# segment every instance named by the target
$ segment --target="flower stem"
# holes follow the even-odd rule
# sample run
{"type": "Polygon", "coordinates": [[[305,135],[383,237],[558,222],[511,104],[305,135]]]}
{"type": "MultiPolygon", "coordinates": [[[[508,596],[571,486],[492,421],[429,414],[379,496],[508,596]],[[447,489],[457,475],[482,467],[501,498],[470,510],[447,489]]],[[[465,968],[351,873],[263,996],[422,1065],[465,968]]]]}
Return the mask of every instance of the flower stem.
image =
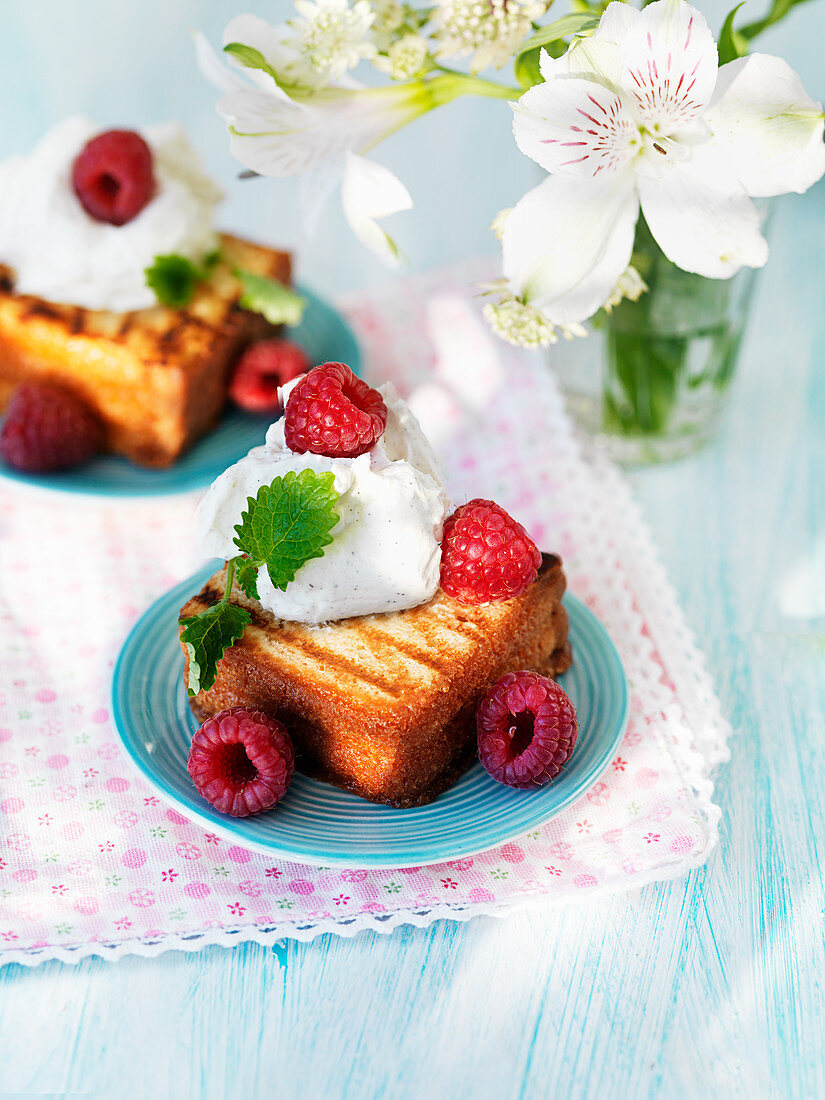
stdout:
{"type": "Polygon", "coordinates": [[[439,103],[449,101],[462,95],[475,95],[483,97],[516,100],[523,94],[523,89],[510,87],[479,77],[466,74],[441,66],[436,67],[442,75],[431,79],[428,84],[435,93],[439,103]]]}

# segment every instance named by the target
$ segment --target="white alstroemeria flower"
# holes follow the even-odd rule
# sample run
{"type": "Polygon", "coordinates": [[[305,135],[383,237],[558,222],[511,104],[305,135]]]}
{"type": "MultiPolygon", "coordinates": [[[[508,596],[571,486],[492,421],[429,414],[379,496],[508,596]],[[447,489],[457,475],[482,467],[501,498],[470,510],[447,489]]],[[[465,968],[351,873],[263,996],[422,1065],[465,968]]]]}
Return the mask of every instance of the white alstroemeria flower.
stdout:
{"type": "Polygon", "coordinates": [[[703,15],[683,0],[658,0],[640,11],[620,1],[609,4],[593,37],[579,41],[558,61],[542,56],[544,82],[527,91],[515,105],[514,133],[520,149],[551,173],[545,181],[522,198],[509,216],[503,236],[504,273],[512,293],[556,322],[569,323],[588,318],[605,302],[629,264],[640,208],[657,243],[670,260],[685,270],[713,278],[729,278],[743,266],[761,267],[769,255],[752,198],[808,189],[825,171],[822,108],[807,96],[798,77],[782,59],[759,54],[718,67],[717,49],[703,15]]]}
{"type": "Polygon", "coordinates": [[[398,261],[399,253],[394,241],[378,224],[378,220],[402,210],[412,208],[412,201],[404,185],[386,167],[348,151],[343,178],[341,194],[344,213],[354,233],[363,244],[391,265],[398,261]]]}
{"type": "Polygon", "coordinates": [[[295,6],[301,18],[291,21],[290,26],[296,34],[290,43],[323,81],[337,81],[362,60],[375,57],[376,48],[369,33],[376,16],[367,0],[356,0],[351,8],[347,0],[295,0],[295,6]]]}
{"type": "Polygon", "coordinates": [[[389,170],[366,160],[362,153],[431,106],[417,87],[360,88],[333,86],[311,89],[297,79],[296,55],[284,41],[280,30],[248,14],[234,19],[225,30],[224,43],[240,42],[259,54],[269,70],[223,65],[202,35],[195,36],[201,72],[224,94],[216,106],[229,126],[231,152],[246,167],[262,175],[278,177],[305,176],[305,185],[301,196],[305,227],[311,230],[327,197],[340,184],[344,213],[356,236],[390,263],[398,262],[398,249],[375,221],[413,205],[405,187],[389,170]]]}
{"type": "Polygon", "coordinates": [[[471,73],[477,73],[491,65],[499,68],[508,62],[531,28],[532,21],[544,14],[548,5],[546,0],[439,0],[433,12],[436,37],[440,39],[438,57],[462,57],[472,54],[471,73]]]}

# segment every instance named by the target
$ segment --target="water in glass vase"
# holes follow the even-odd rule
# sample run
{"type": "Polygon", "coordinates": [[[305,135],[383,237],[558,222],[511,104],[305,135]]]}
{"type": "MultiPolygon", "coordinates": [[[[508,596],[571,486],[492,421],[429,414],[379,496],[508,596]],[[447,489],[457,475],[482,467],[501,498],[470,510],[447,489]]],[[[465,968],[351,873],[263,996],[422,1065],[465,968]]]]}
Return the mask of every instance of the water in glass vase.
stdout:
{"type": "Polygon", "coordinates": [[[745,268],[730,280],[715,280],[682,271],[666,259],[641,219],[634,244],[633,263],[649,288],[636,302],[624,300],[608,315],[602,315],[593,322],[593,339],[553,357],[565,389],[570,410],[580,425],[603,441],[612,457],[627,465],[667,461],[687,455],[702,446],[714,433],[724,407],[724,399],[736,365],[755,280],[755,271],[745,268]]]}

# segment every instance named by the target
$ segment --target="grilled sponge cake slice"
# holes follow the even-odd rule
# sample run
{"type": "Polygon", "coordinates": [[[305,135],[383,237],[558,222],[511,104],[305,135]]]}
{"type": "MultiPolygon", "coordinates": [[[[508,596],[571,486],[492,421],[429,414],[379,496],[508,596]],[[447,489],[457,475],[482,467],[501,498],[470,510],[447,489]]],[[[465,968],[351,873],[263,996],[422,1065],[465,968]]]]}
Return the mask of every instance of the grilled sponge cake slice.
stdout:
{"type": "MultiPolygon", "coordinates": [[[[567,615],[560,601],[566,585],[559,557],[544,554],[538,578],[520,598],[466,607],[440,591],[430,603],[414,609],[342,620],[317,627],[279,620],[235,587],[230,600],[250,611],[253,619],[240,640],[221,658],[214,687],[192,698],[193,711],[202,719],[233,705],[256,706],[283,720],[292,735],[300,769],[371,800],[401,807],[425,804],[458,778],[475,756],[475,708],[482,693],[507,672],[525,668],[555,677],[571,664],[567,615]]],[[[223,569],[181,611],[182,616],[193,616],[221,599],[226,577],[223,569]]]]}
{"type": "Polygon", "coordinates": [[[0,411],[21,381],[48,380],[75,391],[99,415],[105,427],[107,449],[144,466],[169,466],[197,439],[217,423],[226,401],[231,368],[246,345],[275,331],[262,316],[239,308],[240,286],[231,269],[239,268],[290,283],[290,255],[226,235],[221,237],[221,259],[185,309],[176,310],[162,306],[126,313],[90,310],[13,293],[13,271],[0,266],[0,411]]]}

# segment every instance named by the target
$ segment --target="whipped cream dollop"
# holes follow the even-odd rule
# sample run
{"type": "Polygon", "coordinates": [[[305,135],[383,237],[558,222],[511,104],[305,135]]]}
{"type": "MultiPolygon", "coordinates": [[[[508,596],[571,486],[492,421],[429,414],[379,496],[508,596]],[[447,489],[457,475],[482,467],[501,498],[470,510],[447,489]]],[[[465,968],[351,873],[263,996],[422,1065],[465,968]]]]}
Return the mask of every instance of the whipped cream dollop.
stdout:
{"type": "MultiPolygon", "coordinates": [[[[290,471],[332,472],[339,499],[336,508],[340,517],[322,557],[306,561],[283,592],[273,587],[265,568],[259,569],[257,582],[261,605],[283,619],[313,624],[360,615],[405,609],[427,602],[434,596],[439,586],[442,528],[449,506],[436,456],[409,408],[389,383],[378,388],[388,408],[387,428],[373,450],[356,458],[330,458],[309,453],[296,455],[285,444],[283,418],[268,429],[265,443],[223,473],[213,484],[199,505],[195,522],[196,537],[206,555],[229,559],[240,553],[233,539],[249,496],[290,471]]],[[[283,390],[284,401],[293,384],[283,390]]]]}
{"type": "Polygon", "coordinates": [[[84,117],[72,116],[51,129],[28,155],[15,156],[0,165],[0,262],[15,270],[15,292],[93,309],[127,311],[155,306],[156,296],[146,284],[145,270],[157,256],[177,253],[198,264],[219,245],[213,225],[215,207],[224,195],[205,173],[178,123],[155,125],[139,131],[152,151],[156,191],[146,207],[122,227],[95,220],[84,209],[72,188],[72,164],[86,143],[104,129],[84,117]]]}

